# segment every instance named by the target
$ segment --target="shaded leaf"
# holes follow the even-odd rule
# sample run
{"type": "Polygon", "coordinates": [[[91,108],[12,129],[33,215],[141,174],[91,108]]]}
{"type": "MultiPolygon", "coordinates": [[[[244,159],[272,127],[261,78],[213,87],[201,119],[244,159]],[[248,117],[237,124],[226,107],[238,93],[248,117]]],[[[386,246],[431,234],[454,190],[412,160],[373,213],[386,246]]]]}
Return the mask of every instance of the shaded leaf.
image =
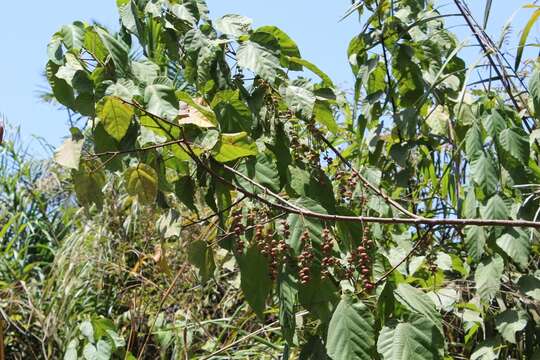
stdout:
{"type": "Polygon", "coordinates": [[[354,301],[349,296],[345,296],[341,301],[336,308],[329,323],[328,334],[326,346],[328,355],[334,360],[363,359],[372,359],[375,342],[374,319],[369,309],[362,302],[354,301]]]}
{"type": "Polygon", "coordinates": [[[377,349],[384,360],[429,360],[442,359],[444,352],[444,340],[438,328],[427,318],[418,317],[410,322],[395,323],[390,326],[385,326],[381,331],[377,343],[377,349]]]}
{"type": "Polygon", "coordinates": [[[495,255],[488,259],[484,259],[477,267],[474,277],[478,294],[486,301],[493,299],[498,292],[500,287],[501,279],[504,269],[504,260],[499,255],[495,255]]]}
{"type": "Polygon", "coordinates": [[[271,291],[272,285],[269,275],[269,270],[267,260],[259,251],[256,247],[250,247],[245,254],[237,258],[240,267],[241,277],[241,286],[246,300],[251,307],[260,319],[263,319],[263,315],[266,305],[266,301],[271,291]]]}
{"type": "Polygon", "coordinates": [[[124,176],[126,184],[126,188],[129,195],[133,196],[137,196],[140,202],[147,205],[154,203],[157,197],[158,187],[158,179],[156,171],[151,167],[140,162],[139,164],[130,168],[125,172],[124,176]]]}

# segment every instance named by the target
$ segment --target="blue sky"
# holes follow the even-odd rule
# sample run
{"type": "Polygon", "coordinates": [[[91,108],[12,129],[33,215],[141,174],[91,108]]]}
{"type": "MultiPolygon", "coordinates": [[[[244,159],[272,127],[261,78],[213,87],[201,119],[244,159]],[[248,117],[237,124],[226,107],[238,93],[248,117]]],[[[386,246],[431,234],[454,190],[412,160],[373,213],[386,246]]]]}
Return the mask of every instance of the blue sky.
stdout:
{"type": "MultiPolygon", "coordinates": [[[[29,142],[33,134],[40,136],[56,147],[67,133],[66,113],[39,101],[37,93],[46,85],[42,75],[46,57],[46,46],[52,34],[63,24],[76,20],[94,20],[113,28],[117,28],[117,12],[114,0],[50,0],[33,2],[21,10],[21,3],[11,1],[3,3],[0,15],[0,32],[2,40],[2,54],[0,58],[0,112],[6,116],[10,123],[21,126],[23,137],[29,142]]],[[[230,13],[238,13],[252,18],[255,26],[272,24],[280,27],[298,43],[303,57],[313,62],[326,72],[339,84],[349,88],[352,83],[346,53],[348,42],[360,27],[353,16],[342,22],[337,22],[351,2],[347,0],[331,2],[307,0],[207,0],[213,18],[230,13]]],[[[494,0],[493,11],[488,31],[497,38],[502,26],[521,5],[532,2],[519,0],[494,0]]],[[[482,18],[484,0],[468,0],[478,20],[482,18]]],[[[516,32],[522,28],[530,11],[521,10],[513,23],[516,32]]],[[[450,1],[440,1],[443,13],[456,12],[450,1]]],[[[465,29],[455,28],[461,34],[465,35],[465,29]]]]}

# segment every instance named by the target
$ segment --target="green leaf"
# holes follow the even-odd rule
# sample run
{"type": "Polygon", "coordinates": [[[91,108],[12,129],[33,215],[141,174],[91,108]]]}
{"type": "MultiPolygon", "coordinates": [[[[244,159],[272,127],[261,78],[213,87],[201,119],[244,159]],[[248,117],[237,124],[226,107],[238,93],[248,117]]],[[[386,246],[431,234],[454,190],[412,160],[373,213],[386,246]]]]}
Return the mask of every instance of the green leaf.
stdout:
{"type": "MultiPolygon", "coordinates": [[[[304,230],[308,230],[312,242],[316,244],[321,244],[322,230],[323,227],[321,222],[317,220],[309,218],[305,218],[296,214],[290,214],[287,220],[290,226],[291,234],[287,242],[292,248],[296,255],[300,255],[302,244],[301,237],[304,230]]],[[[294,204],[312,211],[322,213],[328,213],[318,202],[308,198],[300,198],[294,202],[294,204]]]]}
{"type": "Polygon", "coordinates": [[[530,33],[534,25],[540,17],[540,7],[534,11],[531,17],[528,21],[523,31],[519,41],[519,45],[517,51],[515,63],[515,71],[519,70],[520,65],[524,50],[527,44],[526,43],[530,33]]]}
{"type": "Polygon", "coordinates": [[[334,285],[328,278],[322,279],[319,275],[314,273],[310,281],[306,284],[299,286],[299,300],[302,306],[308,310],[310,314],[321,321],[326,324],[331,320],[332,314],[336,304],[339,302],[339,298],[337,294],[338,289],[334,285]]]}
{"type": "Polygon", "coordinates": [[[281,57],[280,61],[282,66],[288,68],[293,71],[302,71],[302,65],[288,60],[292,57],[297,58],[301,57],[299,49],[296,43],[284,32],[276,26],[264,26],[255,30],[255,33],[264,33],[271,34],[277,41],[279,45],[281,57]]]}
{"type": "Polygon", "coordinates": [[[95,30],[108,54],[111,58],[115,66],[115,69],[120,76],[120,77],[124,77],[129,71],[128,67],[129,63],[129,58],[128,53],[129,49],[127,45],[123,42],[115,38],[105,30],[95,26],[95,30]]]}
{"type": "Polygon", "coordinates": [[[440,331],[442,335],[443,332],[441,316],[432,300],[421,290],[404,283],[400,283],[394,291],[395,299],[411,312],[422,315],[430,320],[440,331]]]}
{"type": "Polygon", "coordinates": [[[98,105],[96,109],[96,114],[100,119],[107,133],[112,136],[115,140],[120,141],[124,138],[130,126],[134,114],[134,110],[130,105],[126,104],[119,99],[114,97],[105,97],[98,105]]]}
{"type": "Polygon", "coordinates": [[[427,318],[418,317],[410,322],[395,323],[390,326],[385,326],[381,331],[377,343],[377,350],[381,355],[383,360],[434,360],[443,358],[444,350],[444,340],[438,328],[427,318]]]}
{"type": "Polygon", "coordinates": [[[273,51],[253,41],[242,42],[237,52],[237,62],[240,67],[251,71],[273,84],[279,71],[279,60],[273,51]]]}
{"type": "Polygon", "coordinates": [[[495,297],[499,290],[502,276],[504,269],[504,260],[499,255],[495,254],[491,258],[483,260],[476,269],[474,277],[478,293],[484,300],[489,301],[495,297]]]}
{"type": "Polygon", "coordinates": [[[497,239],[496,243],[509,257],[513,261],[521,266],[522,268],[526,268],[528,264],[529,257],[531,250],[531,243],[527,231],[522,229],[511,229],[497,239]]]}
{"type": "Polygon", "coordinates": [[[60,32],[64,43],[69,50],[79,50],[83,47],[85,35],[85,31],[84,24],[80,22],[75,22],[69,25],[65,25],[61,28],[60,32]]]}
{"type": "Polygon", "coordinates": [[[266,305],[266,301],[271,292],[272,284],[269,275],[269,271],[267,259],[262,255],[256,247],[250,247],[244,255],[238,257],[238,261],[241,274],[241,287],[247,302],[255,312],[260,319],[263,319],[263,315],[266,305]]]}
{"type": "Polygon", "coordinates": [[[521,292],[532,298],[537,301],[540,301],[540,279],[533,275],[524,275],[519,278],[518,283],[519,288],[521,292]]]}
{"type": "MultiPolygon", "coordinates": [[[[280,181],[278,169],[271,156],[265,153],[260,153],[254,158],[248,158],[239,166],[237,170],[244,175],[269,189],[274,192],[280,192],[280,181]]],[[[263,191],[259,188],[240,177],[236,177],[236,181],[241,187],[253,193],[263,193],[263,191]]]]}
{"type": "Polygon", "coordinates": [[[465,246],[468,254],[476,262],[480,261],[485,250],[485,246],[487,241],[487,235],[484,227],[476,226],[467,226],[465,229],[465,246]]]}
{"type": "Polygon", "coordinates": [[[174,89],[162,84],[154,84],[146,87],[144,94],[144,100],[146,104],[146,110],[150,113],[159,117],[165,118],[171,121],[175,120],[179,115],[179,104],[174,89]]]}
{"type": "Polygon", "coordinates": [[[242,133],[230,134],[222,134],[216,149],[213,152],[215,160],[222,163],[226,163],[243,157],[254,156],[258,155],[257,147],[248,136],[246,132],[240,132],[242,133]]]}
{"type": "Polygon", "coordinates": [[[294,63],[302,66],[305,67],[319,77],[323,81],[323,85],[333,88],[335,86],[334,85],[330,77],[318,67],[314,64],[304,59],[303,59],[296,57],[289,57],[288,59],[289,63],[294,63]]]}
{"type": "Polygon", "coordinates": [[[110,85],[106,90],[105,95],[108,96],[117,97],[123,99],[121,100],[130,101],[136,96],[140,96],[141,94],[139,87],[131,80],[123,79],[119,79],[116,83],[110,85]]]}
{"type": "Polygon", "coordinates": [[[232,133],[244,131],[250,131],[252,126],[252,117],[251,112],[248,107],[240,98],[238,89],[237,91],[230,90],[226,90],[217,93],[214,97],[211,105],[219,122],[222,132],[228,133],[232,133]]]}
{"type": "Polygon", "coordinates": [[[104,64],[108,56],[108,51],[97,32],[96,33],[95,27],[91,27],[93,28],[88,28],[85,34],[84,44],[84,48],[98,61],[102,64],[104,64]]]}
{"type": "Polygon", "coordinates": [[[137,8],[135,3],[131,0],[117,0],[117,5],[121,21],[123,26],[130,32],[138,36],[139,36],[139,27],[141,26],[137,17],[137,8]]]}
{"type": "Polygon", "coordinates": [[[483,153],[483,147],[481,130],[477,125],[473,125],[467,132],[465,139],[466,143],[465,144],[466,153],[469,159],[473,161],[480,157],[483,153]]]}
{"type": "Polygon", "coordinates": [[[498,138],[498,142],[500,147],[503,151],[506,154],[512,159],[518,162],[523,165],[528,164],[530,154],[529,141],[528,137],[524,130],[519,128],[515,128],[506,129],[501,132],[498,138]]]}
{"type": "Polygon", "coordinates": [[[334,360],[364,359],[368,360],[373,358],[373,353],[375,342],[374,319],[369,308],[361,302],[352,300],[349,296],[345,296],[338,305],[333,314],[329,324],[326,346],[328,355],[334,360]]]}
{"type": "Polygon", "coordinates": [[[215,28],[224,34],[237,38],[243,35],[248,34],[251,29],[252,19],[248,18],[244,16],[233,14],[229,14],[221,17],[215,21],[215,28]]]}
{"type": "Polygon", "coordinates": [[[309,90],[302,87],[289,85],[284,90],[284,99],[290,110],[300,114],[305,118],[309,120],[312,116],[316,100],[316,98],[313,92],[309,90]]]}
{"type": "Polygon", "coordinates": [[[143,204],[150,205],[156,201],[158,189],[158,179],[156,171],[151,167],[140,162],[139,164],[130,168],[125,172],[124,176],[126,184],[126,188],[129,195],[138,197],[139,201],[143,204]]]}
{"type": "Polygon", "coordinates": [[[188,256],[190,263],[197,267],[201,281],[202,283],[206,283],[212,276],[216,268],[212,248],[208,245],[206,241],[200,240],[191,242],[188,246],[188,256]]]}
{"type": "Polygon", "coordinates": [[[191,26],[193,26],[197,24],[199,17],[199,12],[197,8],[193,2],[186,2],[182,4],[172,4],[170,8],[171,11],[177,19],[183,21],[191,26]]]}
{"type": "Polygon", "coordinates": [[[105,184],[105,176],[102,171],[96,171],[94,167],[101,166],[98,164],[93,164],[86,162],[81,162],[79,165],[79,170],[72,170],[72,177],[74,188],[77,198],[81,205],[88,207],[94,204],[101,209],[103,204],[103,197],[104,197],[102,189],[105,184]]]}
{"type": "Polygon", "coordinates": [[[145,84],[151,84],[160,74],[160,69],[158,65],[151,61],[147,60],[143,61],[133,61],[131,64],[131,69],[134,76],[140,83],[145,84]]]}
{"type": "Polygon", "coordinates": [[[54,158],[55,162],[64,167],[71,169],[78,170],[81,157],[81,154],[84,142],[84,138],[78,140],[72,139],[68,139],[56,150],[54,154],[54,158]]]}
{"type": "Polygon", "coordinates": [[[318,123],[323,125],[329,130],[336,135],[339,131],[339,127],[334,117],[333,111],[328,102],[324,101],[317,100],[313,109],[313,114],[314,118],[318,123]]]}
{"type": "MultiPolygon", "coordinates": [[[[540,66],[537,65],[536,68],[532,74],[529,81],[529,89],[532,99],[535,114],[536,118],[540,120],[540,66]]],[[[540,8],[539,11],[540,13],[540,8]]]]}
{"type": "Polygon", "coordinates": [[[498,195],[493,195],[488,201],[486,205],[481,207],[481,214],[483,219],[502,220],[506,220],[509,218],[509,214],[508,209],[503,199],[498,195]]]}
{"type": "Polygon", "coordinates": [[[471,167],[472,175],[474,181],[482,190],[484,194],[489,195],[493,194],[497,190],[497,186],[499,181],[497,171],[495,167],[494,163],[490,157],[483,153],[472,161],[471,167]]]}
{"type": "Polygon", "coordinates": [[[415,103],[424,95],[424,89],[425,85],[422,76],[422,71],[416,63],[412,61],[413,55],[413,51],[411,47],[404,45],[398,45],[398,50],[393,59],[393,70],[394,76],[398,85],[398,89],[400,96],[400,102],[403,107],[413,107],[419,105],[415,103]]]}
{"type": "Polygon", "coordinates": [[[291,175],[290,185],[294,192],[302,197],[310,198],[314,200],[330,212],[334,211],[336,202],[334,196],[331,181],[326,175],[314,173],[313,175],[307,171],[293,166],[289,166],[289,170],[291,175]]]}
{"type": "Polygon", "coordinates": [[[495,324],[498,331],[502,336],[505,340],[511,343],[516,344],[516,333],[524,330],[527,324],[528,320],[527,314],[523,311],[510,310],[506,310],[495,317],[495,324]]]}
{"type": "Polygon", "coordinates": [[[296,331],[296,319],[295,306],[297,302],[298,290],[296,281],[290,272],[282,272],[279,277],[279,305],[280,309],[279,314],[279,320],[282,330],[283,335],[288,344],[293,344],[295,331],[296,331]]]}
{"type": "Polygon", "coordinates": [[[46,75],[52,90],[55,100],[61,104],[69,108],[74,108],[75,96],[73,88],[63,79],[56,77],[56,74],[60,67],[51,61],[48,61],[46,68],[46,75]]]}
{"type": "Polygon", "coordinates": [[[52,38],[48,45],[47,44],[47,49],[48,59],[55,64],[59,66],[63,64],[63,57],[62,40],[62,36],[60,33],[56,33],[52,38]]]}
{"type": "Polygon", "coordinates": [[[494,139],[498,137],[498,136],[507,126],[506,122],[502,115],[498,110],[494,110],[490,116],[484,118],[483,124],[486,131],[489,136],[494,139]]]}

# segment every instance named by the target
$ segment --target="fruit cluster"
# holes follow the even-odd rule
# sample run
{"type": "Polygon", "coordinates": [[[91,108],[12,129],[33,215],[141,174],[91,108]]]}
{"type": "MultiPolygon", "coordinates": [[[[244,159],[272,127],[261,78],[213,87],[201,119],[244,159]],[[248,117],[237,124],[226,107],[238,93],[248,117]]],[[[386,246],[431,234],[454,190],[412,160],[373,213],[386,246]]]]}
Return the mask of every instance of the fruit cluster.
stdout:
{"type": "Polygon", "coordinates": [[[307,229],[301,234],[301,241],[303,245],[303,249],[298,257],[299,275],[300,282],[303,284],[307,284],[311,278],[311,266],[313,262],[314,256],[312,246],[310,240],[310,235],[307,229]]]}

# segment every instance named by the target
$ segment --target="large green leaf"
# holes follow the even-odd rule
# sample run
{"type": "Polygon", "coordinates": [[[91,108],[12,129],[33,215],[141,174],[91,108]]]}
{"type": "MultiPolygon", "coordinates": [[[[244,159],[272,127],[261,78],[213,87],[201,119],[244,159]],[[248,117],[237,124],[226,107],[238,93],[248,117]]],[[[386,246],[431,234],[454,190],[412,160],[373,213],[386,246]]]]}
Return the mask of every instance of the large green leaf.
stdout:
{"type": "Polygon", "coordinates": [[[155,202],[158,190],[158,177],[156,171],[151,167],[140,162],[139,164],[127,169],[124,175],[128,195],[137,196],[140,202],[144,204],[150,205],[155,202]]]}
{"type": "Polygon", "coordinates": [[[424,94],[424,89],[425,85],[422,76],[422,72],[418,65],[412,60],[413,56],[413,51],[411,47],[404,45],[399,45],[398,50],[393,59],[393,72],[398,85],[397,88],[399,92],[401,105],[404,107],[415,107],[416,103],[424,94]]]}
{"type": "Polygon", "coordinates": [[[101,165],[87,162],[81,162],[79,166],[79,170],[73,170],[72,173],[74,188],[78,200],[83,206],[88,207],[94,203],[98,208],[102,208],[104,195],[102,190],[105,183],[105,174],[101,171],[96,171],[96,167],[101,165]]]}
{"type": "Polygon", "coordinates": [[[106,50],[114,63],[116,72],[122,77],[129,72],[129,58],[128,54],[129,50],[128,46],[123,41],[119,40],[111,35],[110,33],[103,29],[95,26],[95,30],[101,41],[106,50]]]}
{"type": "Polygon", "coordinates": [[[238,257],[238,262],[240,267],[241,279],[241,286],[245,299],[261,320],[266,306],[266,301],[271,291],[272,285],[269,275],[269,269],[267,260],[256,247],[250,247],[245,254],[238,257]]]}
{"type": "MultiPolygon", "coordinates": [[[[271,156],[266,153],[260,153],[254,158],[248,158],[239,166],[237,170],[249,178],[254,180],[259,184],[264,186],[274,192],[279,192],[280,188],[280,181],[278,169],[271,156]]],[[[236,178],[237,183],[247,190],[254,193],[264,193],[264,191],[244,179],[240,177],[236,178]]]]}
{"type": "Polygon", "coordinates": [[[211,105],[220,124],[221,131],[227,133],[232,133],[244,131],[250,131],[252,126],[252,119],[251,112],[246,104],[240,99],[238,91],[228,90],[217,93],[214,97],[211,105]]]}
{"type": "Polygon", "coordinates": [[[69,50],[79,50],[83,47],[85,35],[85,28],[83,23],[79,22],[75,22],[68,25],[64,25],[60,31],[64,43],[69,50]]]}
{"type": "MultiPolygon", "coordinates": [[[[305,218],[303,216],[295,214],[290,214],[287,221],[290,226],[291,235],[287,241],[292,248],[295,254],[299,255],[301,251],[302,245],[301,237],[304,230],[308,230],[310,235],[310,239],[313,243],[318,244],[322,243],[321,236],[323,227],[321,222],[315,219],[305,218]]],[[[297,206],[321,213],[326,213],[326,210],[317,202],[308,198],[300,198],[294,202],[297,206]]]]}
{"type": "Polygon", "coordinates": [[[114,97],[105,97],[98,105],[96,111],[97,116],[99,117],[107,133],[118,141],[122,140],[128,131],[130,125],[134,114],[134,110],[130,105],[126,104],[119,99],[114,97]]]}
{"type": "Polygon", "coordinates": [[[279,59],[273,51],[263,46],[256,42],[247,40],[241,43],[241,44],[237,52],[237,61],[239,66],[249,70],[260,76],[264,79],[272,83],[274,82],[278,73],[280,63],[279,59]]]}
{"type": "Polygon", "coordinates": [[[254,156],[258,154],[257,147],[251,140],[245,132],[233,134],[222,134],[219,142],[214,151],[214,159],[219,162],[224,163],[232,161],[243,157],[254,156]]]}
{"type": "Polygon", "coordinates": [[[529,145],[529,140],[527,135],[523,129],[518,128],[514,127],[515,128],[506,129],[501,132],[498,138],[498,142],[500,147],[504,154],[511,158],[512,160],[521,164],[522,165],[528,164],[530,152],[529,145]]]}
{"type": "Polygon", "coordinates": [[[284,89],[284,99],[290,109],[295,112],[299,113],[307,119],[311,119],[316,101],[316,97],[312,91],[302,87],[290,85],[284,89]]]}
{"type": "Polygon", "coordinates": [[[501,220],[507,220],[509,216],[509,212],[506,204],[502,198],[498,195],[494,195],[489,199],[485,205],[481,207],[481,211],[482,218],[486,219],[501,220]]]}
{"type": "Polygon", "coordinates": [[[334,360],[364,359],[368,360],[373,358],[373,354],[375,342],[374,319],[369,308],[361,302],[355,301],[349,296],[345,296],[338,305],[335,310],[330,321],[328,329],[328,335],[326,345],[328,355],[334,360]]]}
{"type": "Polygon", "coordinates": [[[511,343],[516,344],[516,333],[524,330],[526,326],[528,321],[528,317],[525,311],[510,310],[506,310],[495,317],[495,324],[497,329],[502,336],[505,340],[511,343]]]}
{"type": "Polygon", "coordinates": [[[502,114],[498,110],[494,110],[490,116],[484,118],[483,123],[485,129],[487,133],[490,137],[494,139],[498,137],[498,136],[507,126],[506,122],[502,114]]]}
{"type": "Polygon", "coordinates": [[[217,30],[225,34],[236,38],[246,34],[251,30],[252,19],[246,17],[241,15],[232,14],[228,14],[221,17],[215,21],[215,26],[217,30]]]}
{"type": "Polygon", "coordinates": [[[511,260],[525,268],[528,266],[529,255],[531,251],[531,242],[529,238],[529,234],[526,230],[520,229],[511,229],[498,238],[496,242],[499,247],[508,255],[511,260]]]}
{"type": "Polygon", "coordinates": [[[465,139],[466,141],[465,146],[465,150],[468,158],[473,161],[482,156],[483,152],[482,134],[480,128],[474,124],[467,132],[465,139]]]}
{"type": "Polygon", "coordinates": [[[331,319],[334,308],[339,301],[338,290],[329,278],[322,279],[319,274],[313,273],[311,279],[307,284],[299,285],[299,301],[301,305],[309,311],[311,315],[320,320],[324,323],[328,323],[331,319]]]}
{"type": "Polygon", "coordinates": [[[474,275],[476,286],[478,293],[484,300],[488,301],[495,297],[499,290],[501,281],[501,277],[504,270],[504,260],[498,255],[493,255],[491,258],[483,260],[478,266],[474,275]]]}
{"type": "Polygon", "coordinates": [[[282,67],[287,67],[291,70],[296,71],[301,71],[303,66],[297,63],[288,60],[292,57],[297,58],[301,58],[300,52],[298,47],[296,43],[284,32],[276,26],[264,26],[256,29],[255,32],[258,33],[265,33],[270,34],[276,39],[278,43],[280,48],[281,60],[280,59],[282,67]]]}
{"type": "Polygon", "coordinates": [[[483,191],[486,195],[490,195],[494,193],[497,189],[499,178],[493,160],[486,154],[483,153],[473,160],[471,167],[472,175],[475,182],[483,191]]]}
{"type": "Polygon", "coordinates": [[[443,358],[444,350],[444,340],[438,328],[428,318],[418,317],[409,322],[394,323],[393,325],[383,327],[380,333],[377,343],[377,349],[383,360],[434,360],[443,358]]]}
{"type": "Polygon", "coordinates": [[[487,235],[484,227],[476,226],[467,226],[465,229],[465,245],[468,255],[475,261],[480,261],[485,250],[485,246],[487,241],[487,235]]]}
{"type": "Polygon", "coordinates": [[[279,315],[279,319],[283,335],[289,344],[293,344],[295,331],[296,331],[296,318],[295,307],[297,302],[298,292],[297,282],[291,273],[282,272],[279,277],[279,304],[280,308],[279,315]]]}
{"type": "Polygon", "coordinates": [[[173,89],[166,85],[160,84],[154,84],[146,87],[144,94],[144,100],[146,104],[146,110],[152,114],[173,121],[179,116],[179,104],[175,93],[173,89]]]}
{"type": "Polygon", "coordinates": [[[395,299],[408,309],[410,311],[422,315],[431,321],[440,330],[441,334],[443,333],[441,316],[432,300],[421,290],[404,283],[400,283],[394,291],[395,299]]]}

